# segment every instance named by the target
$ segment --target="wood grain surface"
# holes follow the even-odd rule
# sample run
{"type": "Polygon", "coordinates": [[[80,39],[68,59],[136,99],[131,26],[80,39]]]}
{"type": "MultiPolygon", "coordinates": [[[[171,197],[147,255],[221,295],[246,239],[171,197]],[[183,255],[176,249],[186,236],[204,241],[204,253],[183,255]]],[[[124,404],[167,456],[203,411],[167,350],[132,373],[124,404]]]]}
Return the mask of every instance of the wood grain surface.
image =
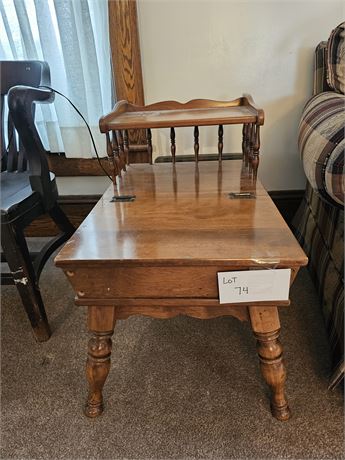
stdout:
{"type": "MultiPolygon", "coordinates": [[[[124,99],[134,104],[144,105],[144,94],[141,61],[140,45],[137,16],[137,5],[135,0],[108,0],[109,8],[109,31],[116,96],[117,101],[124,99]]],[[[145,144],[145,133],[141,130],[130,131],[130,138],[131,144],[145,144]]]]}
{"type": "Polygon", "coordinates": [[[170,265],[201,266],[211,265],[255,267],[273,264],[282,267],[300,266],[307,264],[307,259],[294,237],[259,181],[254,181],[242,167],[242,161],[236,160],[220,164],[216,162],[187,163],[144,165],[131,165],[113,190],[112,185],[56,258],[57,265],[64,267],[82,265],[136,265],[164,265],[169,261],[170,265]],[[110,202],[113,195],[136,195],[134,202],[110,202]],[[230,199],[229,193],[252,193],[256,198],[230,199]]]}
{"type": "Polygon", "coordinates": [[[137,10],[136,1],[130,0],[109,0],[109,24],[111,47],[116,93],[118,100],[125,99],[134,104],[144,104],[144,95],[143,88],[139,36],[137,22],[137,10]]]}
{"type": "Polygon", "coordinates": [[[113,111],[100,119],[100,130],[105,133],[111,130],[138,128],[161,128],[216,125],[240,124],[244,123],[248,124],[253,123],[260,125],[264,124],[264,113],[262,109],[258,109],[249,95],[231,101],[218,101],[203,99],[198,99],[192,100],[186,103],[182,103],[175,101],[165,101],[145,106],[132,104],[126,100],[119,101],[115,106],[113,111]]]}

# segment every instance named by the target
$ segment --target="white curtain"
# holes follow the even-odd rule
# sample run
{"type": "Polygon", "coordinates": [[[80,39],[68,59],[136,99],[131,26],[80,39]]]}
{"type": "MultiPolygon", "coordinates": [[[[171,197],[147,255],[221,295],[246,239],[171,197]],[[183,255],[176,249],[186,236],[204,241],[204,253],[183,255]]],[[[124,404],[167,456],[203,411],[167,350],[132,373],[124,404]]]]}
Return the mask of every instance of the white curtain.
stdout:
{"type": "MultiPolygon", "coordinates": [[[[112,85],[108,17],[108,0],[0,0],[0,60],[44,60],[49,63],[51,74],[51,86],[70,98],[87,120],[93,133],[100,156],[106,156],[104,135],[99,134],[98,121],[100,117],[112,109],[112,85]]],[[[53,152],[65,152],[67,157],[90,158],[94,153],[87,129],[83,121],[66,100],[57,95],[54,105],[41,105],[37,113],[36,122],[46,148],[53,152]]]]}

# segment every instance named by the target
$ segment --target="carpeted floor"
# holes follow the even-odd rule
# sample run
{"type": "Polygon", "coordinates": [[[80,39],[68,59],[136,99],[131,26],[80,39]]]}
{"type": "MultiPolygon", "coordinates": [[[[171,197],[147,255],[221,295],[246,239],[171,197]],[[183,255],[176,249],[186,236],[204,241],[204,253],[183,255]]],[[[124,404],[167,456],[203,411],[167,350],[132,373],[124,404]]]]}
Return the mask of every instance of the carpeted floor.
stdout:
{"type": "Polygon", "coordinates": [[[104,390],[106,408],[101,418],[89,420],[81,413],[86,392],[85,365],[87,338],[85,309],[73,306],[73,294],[62,272],[50,263],[42,273],[41,286],[54,336],[45,344],[35,343],[15,287],[2,287],[2,343],[1,458],[32,459],[167,459],[219,458],[226,459],[344,459],[343,432],[343,398],[341,389],[326,391],[329,372],[329,351],[318,301],[306,269],[300,273],[291,291],[292,307],[281,310],[282,338],[288,371],[287,392],[293,415],[289,422],[279,422],[271,417],[266,388],[260,375],[254,340],[248,325],[230,317],[204,321],[183,317],[167,320],[156,320],[140,317],[118,322],[114,335],[112,368],[104,390]]]}

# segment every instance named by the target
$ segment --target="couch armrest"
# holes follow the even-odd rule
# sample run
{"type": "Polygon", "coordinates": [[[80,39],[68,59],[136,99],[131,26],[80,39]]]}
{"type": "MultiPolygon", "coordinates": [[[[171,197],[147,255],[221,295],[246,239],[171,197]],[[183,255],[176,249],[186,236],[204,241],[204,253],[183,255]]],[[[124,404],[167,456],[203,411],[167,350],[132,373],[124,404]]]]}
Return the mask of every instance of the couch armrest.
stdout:
{"type": "Polygon", "coordinates": [[[298,141],[300,154],[303,162],[304,171],[311,186],[326,201],[335,206],[343,208],[345,191],[344,170],[343,154],[345,147],[345,134],[344,130],[345,120],[344,103],[345,105],[345,96],[334,91],[325,91],[314,96],[309,100],[304,109],[299,127],[299,137],[298,141]]]}

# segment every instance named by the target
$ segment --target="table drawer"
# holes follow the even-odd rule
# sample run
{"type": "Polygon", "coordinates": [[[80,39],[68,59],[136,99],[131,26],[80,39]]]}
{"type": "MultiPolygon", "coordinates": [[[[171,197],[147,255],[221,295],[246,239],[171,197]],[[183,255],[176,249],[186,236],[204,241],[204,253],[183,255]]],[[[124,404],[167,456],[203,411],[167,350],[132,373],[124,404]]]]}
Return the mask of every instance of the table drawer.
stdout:
{"type": "Polygon", "coordinates": [[[127,267],[109,268],[78,268],[73,271],[65,271],[78,297],[103,299],[120,298],[184,298],[188,297],[199,298],[218,298],[217,271],[230,271],[229,267],[216,266],[168,267],[127,267]]]}

